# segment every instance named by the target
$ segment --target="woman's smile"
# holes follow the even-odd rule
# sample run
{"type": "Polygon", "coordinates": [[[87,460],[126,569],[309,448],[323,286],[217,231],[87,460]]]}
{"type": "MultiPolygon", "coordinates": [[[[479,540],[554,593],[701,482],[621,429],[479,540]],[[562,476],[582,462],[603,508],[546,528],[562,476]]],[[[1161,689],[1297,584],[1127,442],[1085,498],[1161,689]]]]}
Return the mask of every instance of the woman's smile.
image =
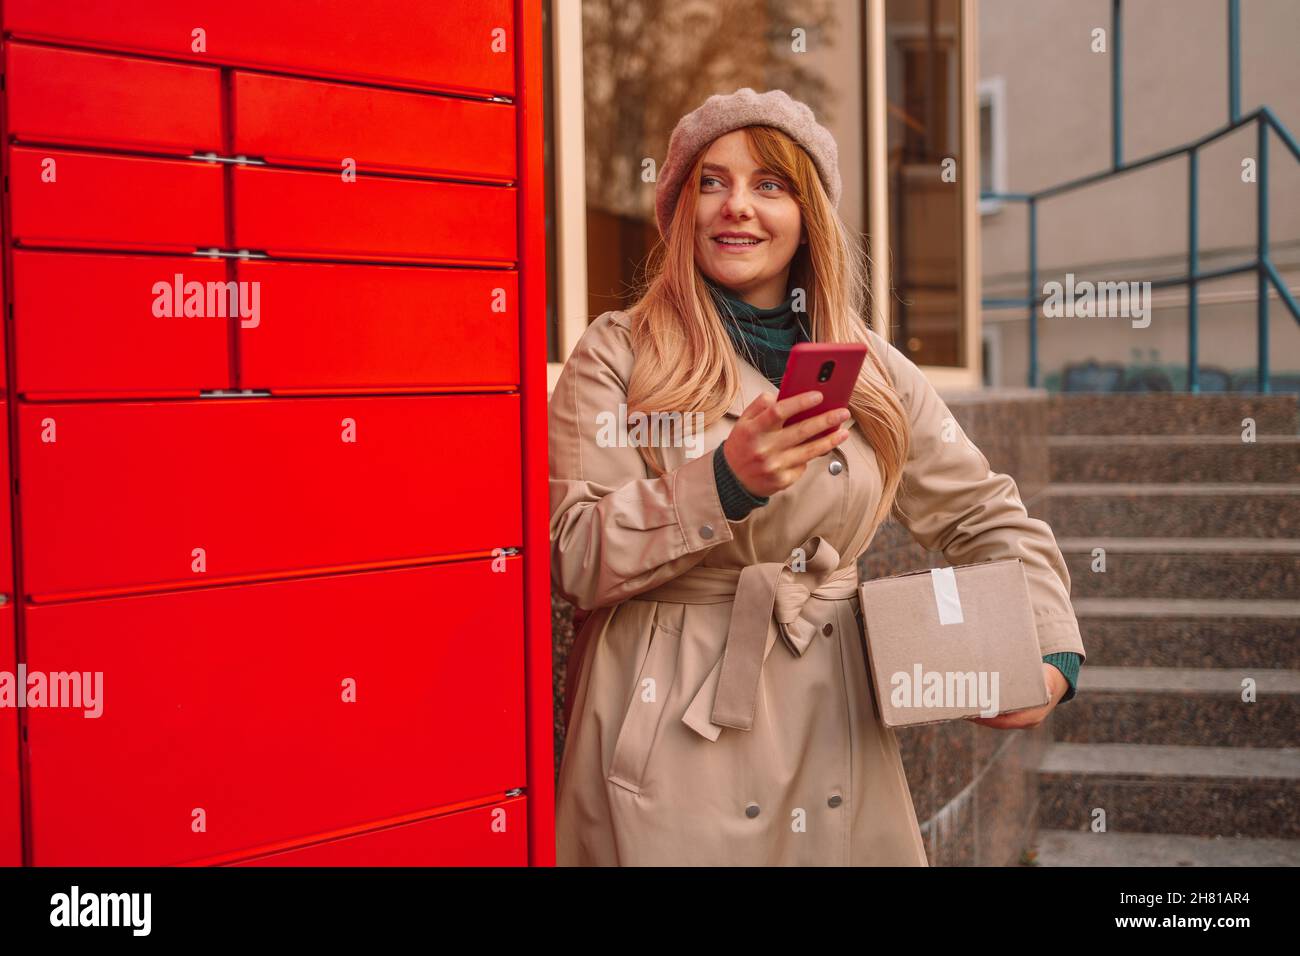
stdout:
{"type": "Polygon", "coordinates": [[[751,235],[736,233],[725,232],[713,237],[715,243],[727,253],[743,253],[751,251],[764,240],[751,235]]]}

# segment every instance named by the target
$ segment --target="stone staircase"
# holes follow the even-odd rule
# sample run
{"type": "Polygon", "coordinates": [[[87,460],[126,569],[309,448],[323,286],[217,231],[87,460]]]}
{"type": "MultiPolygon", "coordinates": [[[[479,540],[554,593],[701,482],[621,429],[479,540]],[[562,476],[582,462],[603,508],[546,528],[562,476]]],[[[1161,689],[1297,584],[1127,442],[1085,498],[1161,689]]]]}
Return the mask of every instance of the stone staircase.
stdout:
{"type": "Polygon", "coordinates": [[[1300,424],[1296,396],[1155,394],[1051,396],[1049,402],[1050,483],[1037,510],[1049,521],[1067,561],[1088,659],[1081,672],[1078,698],[1055,711],[1039,772],[1037,863],[1048,866],[1300,865],[1300,477],[1300,424]],[[1243,702],[1243,681],[1255,681],[1256,702],[1243,702]],[[1242,441],[1246,417],[1255,421],[1255,442],[1242,441]],[[1105,832],[1093,831],[1097,810],[1105,811],[1105,832]],[[1104,552],[1105,573],[1093,570],[1097,548],[1104,552]]]}

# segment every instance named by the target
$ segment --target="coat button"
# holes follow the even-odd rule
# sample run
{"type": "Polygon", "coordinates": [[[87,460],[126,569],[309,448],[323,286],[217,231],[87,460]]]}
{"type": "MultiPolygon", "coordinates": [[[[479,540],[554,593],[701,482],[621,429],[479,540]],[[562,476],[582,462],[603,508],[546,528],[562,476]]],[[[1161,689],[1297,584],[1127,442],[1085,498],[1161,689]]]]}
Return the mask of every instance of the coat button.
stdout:
{"type": "Polygon", "coordinates": [[[705,539],[711,539],[714,534],[714,530],[712,526],[708,524],[704,524],[699,530],[700,536],[705,539]]]}
{"type": "Polygon", "coordinates": [[[831,636],[833,632],[833,624],[828,622],[824,626],[822,630],[823,634],[827,636],[831,636]]]}
{"type": "Polygon", "coordinates": [[[842,802],[842,797],[839,795],[832,795],[828,800],[828,805],[832,808],[838,807],[842,802]]]}
{"type": "Polygon", "coordinates": [[[830,462],[828,467],[830,474],[837,475],[841,473],[843,469],[843,463],[838,460],[834,460],[830,462]]]}
{"type": "Polygon", "coordinates": [[[754,804],[749,804],[745,810],[746,816],[753,819],[759,815],[760,809],[758,805],[754,804]]]}

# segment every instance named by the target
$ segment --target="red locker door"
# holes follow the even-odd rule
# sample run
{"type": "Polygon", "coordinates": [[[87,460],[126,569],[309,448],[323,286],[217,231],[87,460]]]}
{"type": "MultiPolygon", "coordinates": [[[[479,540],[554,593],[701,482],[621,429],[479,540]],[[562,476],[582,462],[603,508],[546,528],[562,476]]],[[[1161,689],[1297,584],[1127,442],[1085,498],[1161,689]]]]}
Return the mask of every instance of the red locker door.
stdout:
{"type": "Polygon", "coordinates": [[[353,264],[313,264],[255,261],[238,264],[238,278],[259,292],[262,320],[255,325],[243,322],[239,330],[242,387],[283,393],[364,390],[443,390],[454,388],[517,386],[519,379],[518,273],[514,271],[412,268],[353,264]]]}
{"type": "Polygon", "coordinates": [[[197,151],[219,151],[221,147],[220,78],[216,69],[15,43],[8,43],[6,77],[9,135],[20,141],[75,144],[190,154],[197,151]]]}
{"type": "Polygon", "coordinates": [[[26,688],[16,681],[18,660],[16,644],[14,579],[12,557],[12,534],[8,432],[8,403],[0,400],[0,672],[16,677],[12,690],[16,697],[0,706],[0,866],[20,866],[22,862],[22,840],[19,720],[18,697],[26,695],[26,688]]]}
{"type": "Polygon", "coordinates": [[[259,576],[402,563],[518,545],[522,537],[518,395],[292,399],[250,399],[26,405],[19,412],[24,588],[36,599],[153,588],[201,585],[259,576]]]}
{"type": "Polygon", "coordinates": [[[451,97],[411,93],[240,71],[233,74],[233,146],[236,153],[291,165],[323,165],[340,172],[344,158],[351,158],[361,171],[391,171],[509,183],[516,178],[515,145],[516,112],[513,105],[451,97]]]}
{"type": "Polygon", "coordinates": [[[10,469],[9,444],[9,417],[7,401],[0,400],[0,595],[4,595],[7,603],[13,603],[14,572],[12,550],[13,535],[12,530],[11,497],[12,487],[10,469]]]}
{"type": "Polygon", "coordinates": [[[16,147],[10,149],[11,220],[15,245],[194,252],[198,248],[224,247],[224,193],[222,171],[218,163],[131,157],[51,149],[16,147]]]}
{"type": "Polygon", "coordinates": [[[527,797],[520,796],[486,807],[475,808],[266,856],[233,864],[240,866],[458,866],[527,866],[527,797]]]}
{"type": "Polygon", "coordinates": [[[263,848],[471,800],[497,797],[525,783],[522,558],[460,562],[426,567],[27,607],[28,666],[34,671],[90,674],[99,683],[93,706],[33,708],[28,713],[34,862],[38,865],[166,865],[263,848]]]}
{"type": "Polygon", "coordinates": [[[375,176],[358,176],[355,182],[345,181],[341,173],[302,172],[243,166],[233,169],[235,243],[238,248],[264,251],[276,256],[448,262],[475,265],[513,265],[516,258],[516,192],[515,188],[421,181],[375,176]]]}
{"type": "MultiPolygon", "coordinates": [[[[22,831],[20,797],[18,711],[15,706],[0,707],[0,866],[20,866],[22,862],[22,831]]],[[[14,619],[15,615],[12,594],[5,593],[9,599],[0,609],[0,669],[16,676],[17,670],[14,619]]],[[[15,693],[25,693],[25,688],[16,688],[15,693]]]]}
{"type": "Polygon", "coordinates": [[[391,0],[359,7],[351,0],[314,0],[306,12],[300,0],[133,0],[127,16],[119,5],[98,0],[5,0],[4,13],[5,30],[21,38],[75,41],[122,50],[162,53],[167,57],[268,67],[387,83],[416,85],[481,95],[513,94],[515,62],[513,0],[477,0],[449,3],[421,0],[391,0]]]}
{"type": "Polygon", "coordinates": [[[227,293],[225,262],[209,259],[17,251],[13,252],[15,337],[17,344],[16,380],[19,393],[29,398],[58,397],[181,395],[197,397],[200,390],[232,388],[229,361],[230,322],[239,320],[221,317],[232,311],[227,293]],[[204,315],[185,315],[187,302],[204,315]]]}

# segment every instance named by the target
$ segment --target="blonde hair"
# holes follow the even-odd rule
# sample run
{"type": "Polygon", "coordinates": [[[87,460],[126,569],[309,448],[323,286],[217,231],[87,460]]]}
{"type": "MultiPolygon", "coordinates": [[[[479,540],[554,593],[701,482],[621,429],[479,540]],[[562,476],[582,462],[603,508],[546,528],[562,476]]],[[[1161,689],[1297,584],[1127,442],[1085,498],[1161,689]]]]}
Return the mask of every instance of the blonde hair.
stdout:
{"type": "MultiPolygon", "coordinates": [[[[863,316],[868,297],[858,238],[849,233],[834,210],[809,155],[781,130],[765,126],[743,127],[757,162],[783,176],[800,208],[808,242],[800,246],[791,262],[789,287],[804,289],[810,338],[815,342],[863,343],[869,350],[849,403],[850,411],[875,453],[882,480],[882,494],[872,525],[883,523],[895,501],[910,443],[908,416],[868,335],[863,316]]],[[[628,389],[628,412],[703,412],[705,427],[722,418],[740,386],[738,360],[714,298],[694,259],[695,219],[704,154],[703,149],[684,181],[667,237],[652,250],[638,300],[628,310],[635,358],[628,389]]],[[[666,473],[648,445],[640,445],[639,451],[655,475],[666,473]]]]}

